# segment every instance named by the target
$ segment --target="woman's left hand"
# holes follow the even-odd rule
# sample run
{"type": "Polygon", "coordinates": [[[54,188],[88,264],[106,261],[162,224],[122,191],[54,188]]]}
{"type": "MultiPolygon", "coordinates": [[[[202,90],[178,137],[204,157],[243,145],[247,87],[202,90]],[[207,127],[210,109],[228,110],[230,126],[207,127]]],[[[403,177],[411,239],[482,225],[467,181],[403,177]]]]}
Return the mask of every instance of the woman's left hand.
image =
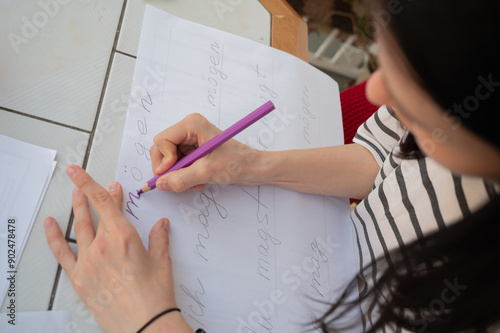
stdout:
{"type": "MultiPolygon", "coordinates": [[[[45,218],[46,238],[56,258],[69,277],[76,292],[105,331],[110,332],[135,332],[157,314],[167,309],[176,307],[170,258],[168,251],[170,222],[166,219],[161,219],[154,225],[149,236],[149,252],[144,246],[135,228],[121,213],[123,195],[121,187],[118,183],[112,183],[108,192],[98,184],[80,167],[72,165],[67,168],[67,173],[77,187],[73,191],[73,201],[74,221],[78,250],[78,258],[71,250],[56,221],[51,217],[45,218]],[[94,229],[89,210],[88,199],[93,204],[100,216],[98,227],[94,229]]],[[[170,312],[151,325],[161,325],[173,332],[192,332],[183,319],[179,312],[170,312]]]]}

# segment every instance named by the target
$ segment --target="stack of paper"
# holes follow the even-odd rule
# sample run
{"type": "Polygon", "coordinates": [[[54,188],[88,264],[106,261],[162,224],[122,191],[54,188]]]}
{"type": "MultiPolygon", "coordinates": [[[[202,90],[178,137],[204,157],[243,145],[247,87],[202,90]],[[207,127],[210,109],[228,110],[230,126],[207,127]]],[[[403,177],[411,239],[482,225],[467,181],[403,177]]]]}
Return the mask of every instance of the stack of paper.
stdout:
{"type": "Polygon", "coordinates": [[[8,315],[5,320],[0,320],[0,332],[20,333],[25,332],[74,332],[71,330],[72,320],[71,311],[67,310],[53,310],[49,311],[20,312],[16,313],[17,318],[13,326],[9,321],[8,315]]]}
{"type": "MultiPolygon", "coordinates": [[[[0,272],[5,273],[8,277],[16,274],[19,260],[33,223],[55,168],[56,164],[55,158],[56,151],[33,145],[8,137],[0,135],[0,225],[0,272]]],[[[9,280],[1,277],[0,288],[1,296],[5,298],[9,280]]]]}

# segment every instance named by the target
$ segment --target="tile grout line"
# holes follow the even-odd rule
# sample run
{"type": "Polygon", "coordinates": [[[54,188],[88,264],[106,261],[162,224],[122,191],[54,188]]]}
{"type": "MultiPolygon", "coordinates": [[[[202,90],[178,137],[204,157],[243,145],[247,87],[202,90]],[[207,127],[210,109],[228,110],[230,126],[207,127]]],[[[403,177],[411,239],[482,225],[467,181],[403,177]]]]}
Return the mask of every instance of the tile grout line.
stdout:
{"type": "MultiPolygon", "coordinates": [[[[83,163],[81,168],[86,169],[92,145],[93,140],[99,119],[100,114],[112,66],[119,38],[126,8],[128,0],[124,0],[113,44],[104,81],[103,84],[100,98],[92,129],[89,133],[89,139],[83,163]]],[[[59,263],[57,270],[48,306],[48,311],[52,310],[62,270],[61,266],[59,263]]],[[[71,242],[74,241],[70,237],[74,219],[74,213],[72,210],[70,217],[65,237],[66,240],[71,242]]]]}
{"type": "MultiPolygon", "coordinates": [[[[83,169],[86,169],[93,141],[99,120],[99,118],[109,78],[118,41],[121,29],[123,19],[127,0],[124,0],[124,3],[117,28],[114,41],[109,60],[107,70],[103,84],[100,99],[98,105],[96,114],[92,130],[90,134],[89,141],[87,148],[85,157],[82,166],[83,169]]],[[[66,236],[69,238],[69,232],[66,236]]]]}
{"type": "Polygon", "coordinates": [[[137,59],[137,56],[135,56],[131,54],[117,50],[116,49],[116,53],[123,54],[121,55],[127,56],[132,58],[137,59]]]}
{"type": "Polygon", "coordinates": [[[3,107],[0,106],[0,110],[1,110],[21,116],[30,118],[48,123],[59,126],[74,130],[88,134],[92,133],[88,130],[83,129],[75,126],[69,125],[59,122],[44,118],[30,114],[3,107]]]}

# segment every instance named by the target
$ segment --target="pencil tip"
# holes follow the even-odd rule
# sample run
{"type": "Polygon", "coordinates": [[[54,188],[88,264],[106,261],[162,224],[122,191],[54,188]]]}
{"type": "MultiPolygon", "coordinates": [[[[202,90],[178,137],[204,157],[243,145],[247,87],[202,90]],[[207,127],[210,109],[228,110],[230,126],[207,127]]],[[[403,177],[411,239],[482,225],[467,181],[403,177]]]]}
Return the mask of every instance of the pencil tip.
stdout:
{"type": "Polygon", "coordinates": [[[142,193],[144,193],[142,189],[141,189],[137,191],[137,195],[140,197],[142,193]]]}

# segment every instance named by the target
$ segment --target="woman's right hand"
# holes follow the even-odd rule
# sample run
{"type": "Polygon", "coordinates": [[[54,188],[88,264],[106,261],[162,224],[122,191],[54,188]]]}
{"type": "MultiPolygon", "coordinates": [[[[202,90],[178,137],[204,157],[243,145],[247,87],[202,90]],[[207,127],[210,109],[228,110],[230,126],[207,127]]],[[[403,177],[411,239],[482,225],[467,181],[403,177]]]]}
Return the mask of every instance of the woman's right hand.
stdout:
{"type": "MultiPolygon", "coordinates": [[[[158,190],[179,192],[189,189],[195,188],[202,189],[204,184],[212,183],[225,184],[255,184],[254,179],[258,169],[261,152],[251,148],[235,140],[231,139],[204,157],[194,162],[191,166],[175,171],[170,172],[158,179],[156,185],[158,190]]],[[[178,123],[172,126],[155,136],[153,145],[150,149],[153,171],[155,175],[161,174],[174,165],[177,160],[186,155],[221,132],[221,131],[200,114],[191,114],[178,123]]]]}

